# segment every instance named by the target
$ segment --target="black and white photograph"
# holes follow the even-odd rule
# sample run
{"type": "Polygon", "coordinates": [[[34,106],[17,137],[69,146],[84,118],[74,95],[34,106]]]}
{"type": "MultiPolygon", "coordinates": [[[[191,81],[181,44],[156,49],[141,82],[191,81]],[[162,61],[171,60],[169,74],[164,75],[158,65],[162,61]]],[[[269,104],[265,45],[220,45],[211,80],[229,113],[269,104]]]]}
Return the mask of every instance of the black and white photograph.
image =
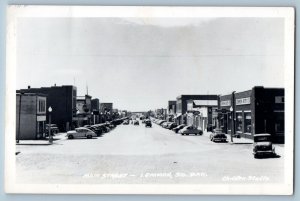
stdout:
{"type": "Polygon", "coordinates": [[[7,39],[5,157],[5,185],[7,193],[120,194],[196,194],[293,195],[294,123],[294,9],[286,7],[213,7],[79,6],[12,6],[7,8],[7,39]]]}

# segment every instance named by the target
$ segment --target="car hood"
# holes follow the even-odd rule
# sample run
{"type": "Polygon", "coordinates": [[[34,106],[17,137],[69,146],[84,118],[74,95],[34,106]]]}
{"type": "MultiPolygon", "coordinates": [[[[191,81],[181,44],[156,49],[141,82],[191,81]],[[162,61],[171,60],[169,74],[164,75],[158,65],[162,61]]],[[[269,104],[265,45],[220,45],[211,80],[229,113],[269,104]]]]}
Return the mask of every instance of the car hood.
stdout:
{"type": "Polygon", "coordinates": [[[77,132],[73,130],[72,131],[68,131],[67,134],[73,134],[77,132]]]}

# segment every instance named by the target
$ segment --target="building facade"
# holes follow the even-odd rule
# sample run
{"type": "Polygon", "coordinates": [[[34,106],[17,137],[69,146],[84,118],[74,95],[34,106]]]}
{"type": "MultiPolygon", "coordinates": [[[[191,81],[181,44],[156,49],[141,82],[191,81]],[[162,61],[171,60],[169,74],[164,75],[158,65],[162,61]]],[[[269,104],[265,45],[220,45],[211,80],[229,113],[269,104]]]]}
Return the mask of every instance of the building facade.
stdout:
{"type": "Polygon", "coordinates": [[[88,95],[84,95],[86,96],[77,96],[76,105],[77,112],[76,113],[76,117],[74,117],[74,120],[76,120],[76,127],[85,126],[83,125],[88,125],[92,124],[92,96],[88,95]]]}
{"type": "MultiPolygon", "coordinates": [[[[194,126],[199,127],[203,128],[201,129],[206,129],[209,122],[212,122],[212,120],[207,120],[209,115],[209,119],[213,118],[212,117],[212,108],[218,106],[218,99],[219,99],[218,95],[181,95],[177,97],[176,102],[176,116],[175,116],[177,124],[188,124],[188,120],[188,116],[195,115],[193,114],[198,115],[198,120],[194,120],[199,122],[194,126]],[[207,114],[209,113],[206,118],[207,118],[206,122],[202,123],[204,122],[200,119],[200,114],[204,118],[205,113],[205,109],[207,114]],[[196,112],[194,111],[195,109],[200,111],[196,112]],[[189,103],[189,107],[191,108],[188,108],[188,102],[189,103]]],[[[190,117],[189,117],[190,120],[192,118],[190,117]]]]}
{"type": "MultiPolygon", "coordinates": [[[[52,107],[51,119],[52,123],[57,125],[59,129],[59,130],[64,132],[69,130],[73,128],[75,123],[74,118],[76,115],[76,105],[77,89],[76,87],[71,85],[57,86],[56,85],[51,87],[31,88],[29,85],[28,89],[21,89],[16,92],[23,93],[38,93],[46,95],[47,99],[47,108],[52,107]]],[[[47,112],[47,116],[46,114],[47,122],[49,117],[48,113],[48,109],[47,112]]]]}
{"type": "Polygon", "coordinates": [[[175,120],[176,112],[176,101],[168,101],[168,112],[167,110],[168,116],[168,121],[173,122],[175,122],[176,118],[175,120]]]}
{"type": "Polygon", "coordinates": [[[112,120],[113,104],[114,103],[100,103],[100,119],[101,123],[112,120]]]}
{"type": "Polygon", "coordinates": [[[272,136],[273,142],[284,143],[284,88],[275,88],[253,87],[252,89],[244,92],[234,93],[220,97],[220,111],[219,116],[220,126],[225,133],[232,134],[235,136],[239,136],[252,139],[254,134],[265,133],[270,133],[272,136]]]}
{"type": "Polygon", "coordinates": [[[41,94],[29,93],[17,93],[16,96],[16,140],[33,140],[40,139],[45,137],[46,115],[46,110],[47,100],[46,95],[41,94]]]}

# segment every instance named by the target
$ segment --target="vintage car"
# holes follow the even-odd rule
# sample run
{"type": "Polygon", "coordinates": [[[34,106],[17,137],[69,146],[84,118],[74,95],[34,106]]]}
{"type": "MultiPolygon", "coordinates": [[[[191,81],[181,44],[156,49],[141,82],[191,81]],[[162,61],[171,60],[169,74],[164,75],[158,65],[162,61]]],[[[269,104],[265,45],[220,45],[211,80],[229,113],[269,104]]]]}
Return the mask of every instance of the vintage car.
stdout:
{"type": "Polygon", "coordinates": [[[79,127],[74,130],[70,131],[67,132],[67,135],[68,139],[79,138],[87,138],[89,139],[93,137],[97,137],[97,134],[91,130],[87,128],[83,127],[79,127]]]}
{"type": "Polygon", "coordinates": [[[203,131],[197,128],[195,128],[192,126],[185,126],[185,127],[178,131],[181,135],[191,135],[189,134],[202,135],[203,133],[203,131]]]}
{"type": "Polygon", "coordinates": [[[125,120],[123,123],[123,125],[129,125],[129,120],[125,120]]]}
{"type": "Polygon", "coordinates": [[[152,127],[152,124],[150,120],[146,120],[145,123],[145,127],[152,127]]]}
{"type": "Polygon", "coordinates": [[[275,149],[273,146],[271,139],[271,134],[265,133],[261,133],[263,134],[255,134],[253,137],[254,142],[253,143],[253,152],[254,158],[257,158],[258,156],[271,155],[276,155],[275,150],[275,149]]]}
{"type": "Polygon", "coordinates": [[[46,125],[45,135],[46,137],[49,136],[49,129],[51,129],[51,135],[53,136],[58,133],[59,133],[59,130],[56,124],[49,124],[51,125],[47,124],[46,125]]]}
{"type": "Polygon", "coordinates": [[[175,133],[179,133],[177,132],[186,126],[185,124],[184,124],[182,124],[172,129],[175,133]]]}
{"type": "Polygon", "coordinates": [[[214,142],[218,142],[216,141],[222,142],[226,142],[227,140],[227,136],[223,133],[221,129],[214,129],[212,133],[210,135],[210,140],[214,142]]]}
{"type": "Polygon", "coordinates": [[[135,125],[139,125],[139,121],[138,120],[134,120],[133,123],[135,125]]]}
{"type": "Polygon", "coordinates": [[[171,130],[172,129],[178,126],[176,123],[172,122],[171,123],[170,122],[166,128],[171,130]]]}

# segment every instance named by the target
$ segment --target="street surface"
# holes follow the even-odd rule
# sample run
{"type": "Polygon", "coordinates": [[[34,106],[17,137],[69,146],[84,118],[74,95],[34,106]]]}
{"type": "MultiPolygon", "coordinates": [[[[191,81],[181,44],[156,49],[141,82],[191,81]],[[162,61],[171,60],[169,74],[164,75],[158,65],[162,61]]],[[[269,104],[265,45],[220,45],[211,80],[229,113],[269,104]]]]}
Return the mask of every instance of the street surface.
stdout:
{"type": "Polygon", "coordinates": [[[21,152],[16,156],[17,174],[17,183],[41,183],[80,184],[113,184],[166,183],[170,184],[175,183],[188,184],[199,183],[268,183],[284,182],[284,145],[276,146],[276,153],[281,156],[277,158],[254,159],[252,152],[252,144],[215,143],[210,141],[206,132],[203,136],[182,136],[153,123],[151,128],[147,128],[140,122],[140,126],[128,125],[121,125],[100,137],[92,139],[78,139],[68,140],[63,133],[60,139],[55,141],[53,145],[17,145],[17,151],[21,152]]]}

